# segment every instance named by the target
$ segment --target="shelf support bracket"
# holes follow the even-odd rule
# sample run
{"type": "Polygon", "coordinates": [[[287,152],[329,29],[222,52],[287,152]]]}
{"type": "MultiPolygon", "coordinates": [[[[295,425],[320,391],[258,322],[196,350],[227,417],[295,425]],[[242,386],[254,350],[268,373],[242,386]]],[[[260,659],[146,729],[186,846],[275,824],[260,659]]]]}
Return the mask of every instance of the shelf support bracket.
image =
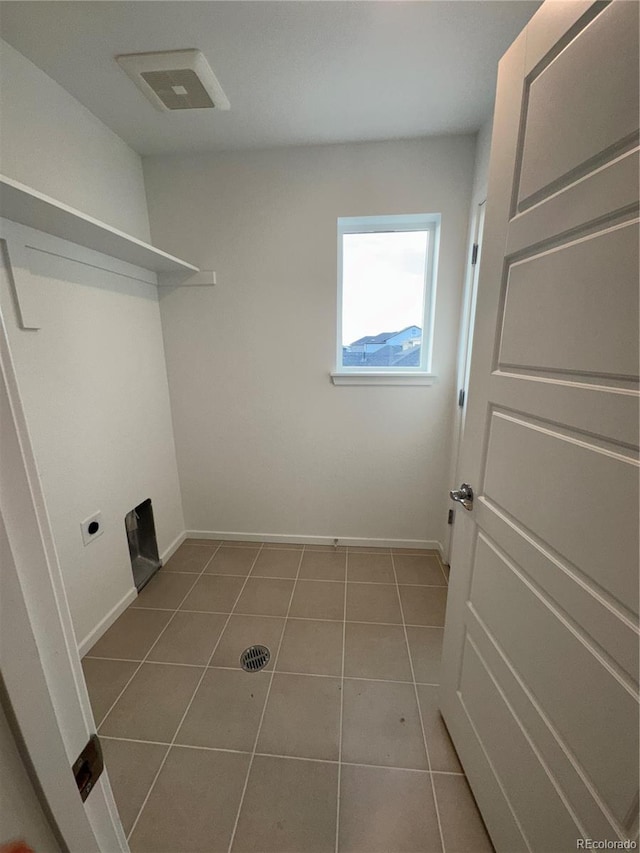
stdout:
{"type": "Polygon", "coordinates": [[[209,270],[202,270],[192,274],[188,272],[158,272],[158,287],[204,287],[216,285],[216,272],[209,270]]]}
{"type": "Polygon", "coordinates": [[[5,263],[16,306],[20,328],[29,331],[37,331],[42,327],[35,289],[31,286],[29,269],[24,244],[12,238],[10,245],[8,239],[1,237],[0,242],[4,248],[5,263]]]}

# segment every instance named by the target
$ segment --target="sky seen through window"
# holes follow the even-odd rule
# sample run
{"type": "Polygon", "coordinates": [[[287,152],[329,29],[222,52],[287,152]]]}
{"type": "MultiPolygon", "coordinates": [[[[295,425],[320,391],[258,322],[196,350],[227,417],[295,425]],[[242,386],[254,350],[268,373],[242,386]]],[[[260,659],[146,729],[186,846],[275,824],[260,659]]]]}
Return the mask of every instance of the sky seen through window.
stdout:
{"type": "Polygon", "coordinates": [[[343,302],[342,321],[343,345],[347,346],[363,336],[399,331],[411,325],[422,327],[424,314],[424,287],[428,231],[399,231],[395,232],[356,233],[343,234],[343,302]]]}

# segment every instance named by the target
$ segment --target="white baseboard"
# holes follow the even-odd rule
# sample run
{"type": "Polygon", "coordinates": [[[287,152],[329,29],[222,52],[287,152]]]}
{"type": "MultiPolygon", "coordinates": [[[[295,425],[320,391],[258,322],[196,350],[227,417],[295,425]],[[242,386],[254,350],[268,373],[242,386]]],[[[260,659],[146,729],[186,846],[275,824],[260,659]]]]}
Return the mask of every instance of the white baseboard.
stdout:
{"type": "MultiPolygon", "coordinates": [[[[359,537],[345,537],[335,538],[327,536],[314,536],[216,531],[188,530],[178,535],[160,557],[161,563],[165,564],[187,538],[238,541],[253,541],[278,544],[331,545],[362,547],[405,548],[415,549],[436,550],[443,557],[443,545],[436,540],[363,538],[359,537]]],[[[137,590],[133,586],[87,636],[77,645],[80,657],[84,656],[134,600],[137,596],[137,590]]]]}
{"type": "Polygon", "coordinates": [[[183,538],[242,541],[254,541],[268,543],[299,544],[312,545],[333,545],[359,547],[383,547],[437,550],[442,556],[443,550],[441,543],[436,540],[396,539],[386,539],[351,537],[345,537],[335,538],[327,536],[311,536],[217,531],[187,530],[183,538]]]}
{"type": "Polygon", "coordinates": [[[78,650],[81,658],[85,655],[124,611],[137,597],[137,591],[135,587],[132,587],[119,602],[115,605],[89,634],[78,644],[78,650]]]}
{"type": "MultiPolygon", "coordinates": [[[[164,565],[173,555],[184,541],[188,534],[184,531],[178,535],[168,547],[160,556],[161,565],[164,565]]],[[[214,537],[206,537],[210,539],[214,537]]]]}
{"type": "MultiPolygon", "coordinates": [[[[134,586],[126,594],[106,615],[98,624],[82,641],[78,647],[80,657],[84,656],[124,611],[132,602],[137,596],[137,591],[134,586]]],[[[173,541],[168,547],[160,556],[161,565],[164,565],[177,550],[186,538],[186,534],[183,530],[173,541]]]]}

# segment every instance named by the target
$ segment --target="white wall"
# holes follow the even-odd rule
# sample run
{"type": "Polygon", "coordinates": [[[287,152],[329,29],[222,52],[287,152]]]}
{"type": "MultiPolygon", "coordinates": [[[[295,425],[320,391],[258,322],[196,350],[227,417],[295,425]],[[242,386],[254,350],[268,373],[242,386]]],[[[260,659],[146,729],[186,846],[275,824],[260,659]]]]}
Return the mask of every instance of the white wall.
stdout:
{"type": "Polygon", "coordinates": [[[13,246],[28,243],[25,268],[17,270],[35,294],[45,319],[42,329],[28,332],[19,328],[10,282],[4,267],[0,279],[0,307],[7,331],[65,584],[77,640],[80,645],[106,619],[105,626],[134,593],[124,522],[125,513],[147,498],[152,498],[160,553],[165,552],[184,528],[175,456],[157,291],[155,286],[137,279],[146,273],[53,237],[0,220],[0,234],[13,246]],[[104,534],[85,547],[81,539],[80,522],[99,509],[103,512],[104,534]]]}
{"type": "Polygon", "coordinates": [[[472,195],[472,205],[486,199],[487,195],[489,170],[491,141],[493,125],[493,114],[482,126],[479,130],[477,136],[472,195]]]}
{"type": "MultiPolygon", "coordinates": [[[[135,594],[124,526],[124,514],[147,497],[152,497],[160,552],[166,552],[184,527],[175,455],[157,292],[151,274],[64,242],[0,220],[1,234],[11,246],[29,244],[21,270],[46,322],[38,332],[19,329],[10,281],[3,266],[0,275],[0,308],[6,325],[64,579],[78,644],[84,646],[116,617],[121,607],[135,594]],[[102,510],[105,533],[85,549],[80,536],[80,522],[97,510],[102,510]]],[[[150,239],[141,158],[53,80],[7,44],[0,41],[1,166],[3,173],[142,239],[150,239]]]]}
{"type": "Polygon", "coordinates": [[[445,520],[442,496],[448,485],[457,334],[475,146],[472,135],[405,141],[278,149],[230,154],[143,159],[152,234],[157,244],[218,273],[218,285],[212,289],[174,289],[160,298],[179,467],[187,529],[262,534],[443,541],[445,520]],[[434,368],[440,380],[433,387],[334,387],[328,378],[335,359],[336,313],[336,221],[339,216],[415,213],[441,212],[442,232],[436,310],[434,368]]]}
{"type": "Polygon", "coordinates": [[[143,240],[149,240],[149,229],[140,157],[80,103],[47,75],[4,41],[0,40],[0,172],[143,240]]]}

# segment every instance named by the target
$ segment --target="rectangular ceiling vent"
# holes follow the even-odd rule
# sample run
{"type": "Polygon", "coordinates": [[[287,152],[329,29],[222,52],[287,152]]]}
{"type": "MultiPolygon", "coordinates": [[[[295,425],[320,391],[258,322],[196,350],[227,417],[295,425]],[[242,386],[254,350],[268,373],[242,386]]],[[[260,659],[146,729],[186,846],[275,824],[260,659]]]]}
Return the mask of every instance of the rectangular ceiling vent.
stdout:
{"type": "Polygon", "coordinates": [[[116,57],[118,63],[156,108],[162,111],[204,109],[211,108],[230,110],[230,104],[209,64],[200,50],[192,49],[166,52],[121,55],[116,57]]]}

